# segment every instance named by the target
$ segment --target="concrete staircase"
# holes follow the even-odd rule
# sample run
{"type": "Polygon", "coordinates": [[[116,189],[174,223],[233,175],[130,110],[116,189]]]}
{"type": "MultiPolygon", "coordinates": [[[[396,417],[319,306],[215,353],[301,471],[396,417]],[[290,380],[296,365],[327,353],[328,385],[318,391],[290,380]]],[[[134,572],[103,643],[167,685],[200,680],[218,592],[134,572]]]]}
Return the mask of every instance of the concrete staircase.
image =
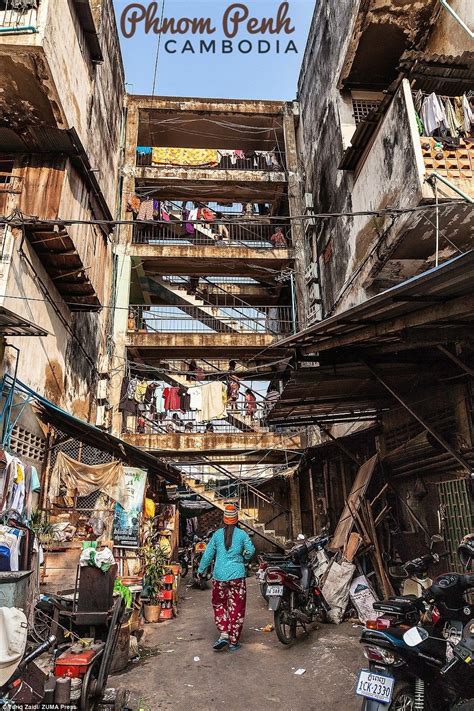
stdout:
{"type": "MultiPolygon", "coordinates": [[[[239,514],[239,522],[244,526],[280,550],[284,550],[287,542],[286,538],[276,534],[275,530],[266,528],[265,525],[257,520],[257,509],[240,509],[239,514]]],[[[183,482],[190,490],[219,510],[224,511],[224,504],[232,500],[230,497],[221,497],[215,490],[207,489],[203,482],[190,476],[183,476],[183,482]]]]}
{"type": "Polygon", "coordinates": [[[157,293],[170,305],[186,307],[186,314],[202,323],[215,331],[223,333],[236,333],[251,332],[251,329],[243,327],[237,319],[233,319],[218,307],[207,303],[201,298],[187,292],[185,285],[175,285],[166,281],[161,276],[153,276],[153,283],[157,288],[157,293]]]}

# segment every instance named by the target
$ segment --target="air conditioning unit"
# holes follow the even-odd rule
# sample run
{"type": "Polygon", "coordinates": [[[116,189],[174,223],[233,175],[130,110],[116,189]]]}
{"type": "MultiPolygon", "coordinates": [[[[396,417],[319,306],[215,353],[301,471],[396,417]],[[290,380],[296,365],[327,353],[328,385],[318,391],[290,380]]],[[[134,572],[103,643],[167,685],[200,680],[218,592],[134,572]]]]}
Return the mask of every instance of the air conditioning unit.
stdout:
{"type": "Polygon", "coordinates": [[[313,262],[306,268],[305,273],[305,279],[306,283],[319,280],[318,279],[318,267],[316,262],[313,262]]]}
{"type": "Polygon", "coordinates": [[[307,326],[313,325],[313,324],[322,320],[322,315],[321,304],[317,303],[310,306],[308,310],[307,319],[307,326]]]}

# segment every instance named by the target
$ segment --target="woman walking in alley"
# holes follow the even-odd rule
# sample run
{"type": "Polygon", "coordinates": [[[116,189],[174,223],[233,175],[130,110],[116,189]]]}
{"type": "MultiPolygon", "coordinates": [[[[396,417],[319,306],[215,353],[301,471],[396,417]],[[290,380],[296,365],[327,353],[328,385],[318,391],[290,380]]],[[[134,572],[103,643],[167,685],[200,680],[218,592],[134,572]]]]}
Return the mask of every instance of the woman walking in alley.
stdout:
{"type": "Polygon", "coordinates": [[[203,575],[214,559],[212,599],[215,621],[220,634],[213,646],[214,651],[219,651],[227,647],[231,651],[237,651],[240,647],[239,640],[244,622],[246,601],[246,593],[245,564],[249,562],[255,553],[255,548],[248,534],[238,527],[238,513],[235,504],[230,503],[225,505],[224,512],[224,527],[217,530],[213,535],[210,540],[199,565],[198,573],[203,575]]]}

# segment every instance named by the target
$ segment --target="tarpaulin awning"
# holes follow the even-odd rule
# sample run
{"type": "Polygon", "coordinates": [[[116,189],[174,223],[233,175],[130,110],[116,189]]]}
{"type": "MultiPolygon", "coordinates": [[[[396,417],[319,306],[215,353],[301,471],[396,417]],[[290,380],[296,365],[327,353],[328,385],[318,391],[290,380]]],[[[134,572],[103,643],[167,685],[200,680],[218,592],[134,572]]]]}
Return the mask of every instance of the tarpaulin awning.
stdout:
{"type": "Polygon", "coordinates": [[[474,292],[472,287],[474,275],[474,251],[471,250],[383,292],[354,307],[323,320],[275,344],[280,349],[284,346],[304,349],[311,352],[320,352],[340,348],[371,347],[403,342],[407,337],[433,343],[461,342],[472,334],[472,330],[464,325],[466,321],[472,322],[474,318],[474,292]]]}
{"type": "MultiPolygon", "coordinates": [[[[123,440],[88,423],[74,416],[51,402],[29,387],[17,380],[15,384],[15,392],[29,396],[36,404],[41,419],[48,424],[52,425],[66,434],[84,443],[103,451],[108,452],[116,458],[124,461],[131,465],[146,469],[150,475],[158,476],[171,483],[178,485],[181,481],[181,471],[172,465],[147,452],[127,443],[123,440]]],[[[10,377],[6,387],[13,385],[10,377]]]]}

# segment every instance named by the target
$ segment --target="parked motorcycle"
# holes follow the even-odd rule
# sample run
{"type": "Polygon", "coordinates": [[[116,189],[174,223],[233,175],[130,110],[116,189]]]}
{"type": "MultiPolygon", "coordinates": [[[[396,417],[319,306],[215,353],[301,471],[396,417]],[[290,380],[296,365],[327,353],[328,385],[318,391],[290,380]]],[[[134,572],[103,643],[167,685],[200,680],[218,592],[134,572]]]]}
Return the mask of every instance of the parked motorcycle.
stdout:
{"type": "MultiPolygon", "coordinates": [[[[256,577],[259,584],[260,592],[265,601],[268,602],[266,574],[269,567],[292,565],[291,555],[291,551],[286,552],[268,553],[259,554],[258,558],[259,566],[256,573],[256,577]]],[[[329,557],[325,547],[330,539],[325,530],[318,537],[321,543],[313,556],[312,562],[315,575],[319,578],[322,576],[329,565],[329,557]]],[[[302,535],[298,537],[298,541],[307,539],[302,535]]]]}
{"type": "Polygon", "coordinates": [[[208,586],[208,582],[212,576],[212,564],[207,570],[205,574],[199,575],[198,570],[201,560],[213,531],[201,538],[194,536],[191,559],[192,569],[192,584],[198,587],[202,590],[206,589],[208,586]]]}
{"type": "Polygon", "coordinates": [[[318,567],[311,559],[311,554],[324,549],[328,539],[326,534],[322,534],[294,546],[284,560],[269,566],[266,571],[266,594],[268,598],[269,609],[274,612],[274,624],[277,637],[281,643],[287,645],[292,643],[296,638],[297,625],[301,625],[304,628],[330,609],[321,591],[319,584],[319,579],[315,571],[318,567]]]}
{"type": "Polygon", "coordinates": [[[180,573],[182,578],[186,577],[189,571],[189,568],[192,556],[192,545],[186,538],[183,542],[183,545],[180,549],[179,547],[178,558],[181,570],[180,573]]]}
{"type": "MultiPolygon", "coordinates": [[[[384,613],[376,620],[368,620],[360,640],[365,649],[364,653],[369,662],[369,669],[362,670],[359,675],[356,693],[364,698],[362,706],[363,711],[448,711],[459,695],[443,677],[441,671],[446,664],[447,650],[459,643],[462,636],[463,627],[474,618],[474,608],[466,599],[466,593],[474,587],[474,575],[451,572],[437,577],[429,588],[418,598],[412,596],[393,598],[373,605],[375,609],[384,613]],[[427,634],[418,646],[410,646],[404,637],[408,625],[421,626],[420,619],[427,634]]],[[[474,545],[471,544],[472,556],[467,558],[466,568],[474,557],[474,545]]]]}
{"type": "Polygon", "coordinates": [[[429,576],[428,571],[430,566],[439,563],[441,556],[434,551],[436,544],[445,542],[440,535],[432,535],[430,542],[429,553],[409,561],[399,566],[393,566],[389,568],[389,572],[390,576],[399,582],[401,596],[412,595],[420,597],[425,589],[429,588],[433,581],[429,576]]]}

